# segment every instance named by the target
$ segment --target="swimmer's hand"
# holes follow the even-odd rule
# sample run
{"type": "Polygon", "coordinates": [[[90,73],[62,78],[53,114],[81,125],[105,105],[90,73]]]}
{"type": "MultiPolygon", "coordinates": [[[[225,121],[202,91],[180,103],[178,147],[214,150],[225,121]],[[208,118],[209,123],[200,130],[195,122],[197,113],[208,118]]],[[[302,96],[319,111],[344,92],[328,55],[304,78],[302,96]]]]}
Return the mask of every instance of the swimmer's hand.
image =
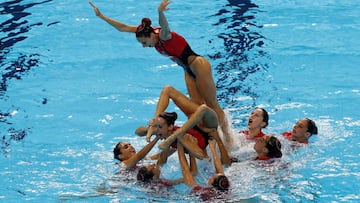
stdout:
{"type": "Polygon", "coordinates": [[[210,139],[209,138],[208,143],[210,147],[215,147],[216,143],[216,140],[212,139],[210,139]]]}
{"type": "Polygon", "coordinates": [[[148,142],[152,141],[151,140],[152,135],[155,135],[156,133],[156,129],[154,121],[154,119],[151,119],[149,122],[149,124],[146,135],[146,141],[148,142]]]}
{"type": "Polygon", "coordinates": [[[146,141],[149,142],[151,141],[151,138],[153,134],[150,134],[146,136],[146,141]]]}
{"type": "Polygon", "coordinates": [[[163,0],[160,4],[158,8],[158,12],[160,12],[170,10],[170,8],[166,7],[172,2],[168,0],[163,0]]]}
{"type": "Polygon", "coordinates": [[[206,130],[207,134],[208,132],[209,140],[215,140],[215,141],[220,139],[217,129],[213,128],[211,130],[210,128],[207,132],[206,130]]]}
{"type": "Polygon", "coordinates": [[[98,8],[90,1],[89,2],[89,3],[93,8],[96,15],[96,16],[100,16],[98,17],[102,16],[102,14],[98,8]]]}
{"type": "Polygon", "coordinates": [[[138,127],[135,131],[135,135],[136,133],[137,135],[142,137],[145,136],[146,136],[148,130],[148,126],[142,126],[138,127]]]}

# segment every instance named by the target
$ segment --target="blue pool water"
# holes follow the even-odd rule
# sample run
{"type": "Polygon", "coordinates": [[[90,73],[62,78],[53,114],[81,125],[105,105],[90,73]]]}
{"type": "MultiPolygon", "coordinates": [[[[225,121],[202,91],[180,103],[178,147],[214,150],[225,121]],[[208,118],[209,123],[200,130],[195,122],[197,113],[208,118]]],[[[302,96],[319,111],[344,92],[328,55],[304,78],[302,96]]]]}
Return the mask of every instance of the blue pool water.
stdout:
{"type": "MultiPolygon", "coordinates": [[[[221,201],[246,202],[360,202],[359,138],[360,114],[357,107],[360,103],[359,38],[360,17],[358,1],[254,1],[174,1],[166,14],[172,29],[185,36],[195,51],[207,57],[213,65],[213,73],[218,89],[218,98],[231,120],[236,146],[229,152],[243,160],[224,170],[232,183],[232,194],[221,201]],[[319,128],[319,135],[312,137],[309,145],[293,150],[286,141],[279,136],[284,146],[282,159],[272,165],[261,166],[242,155],[252,153],[252,146],[239,138],[238,130],[246,128],[248,114],[257,106],[262,106],[270,112],[270,123],[264,132],[277,134],[290,129],[299,118],[308,117],[315,120],[319,128]]],[[[0,5],[0,112],[1,151],[0,158],[0,202],[198,202],[196,198],[188,195],[189,189],[183,184],[176,186],[171,190],[154,191],[115,175],[116,167],[112,158],[112,149],[118,141],[130,141],[138,150],[147,143],[133,133],[136,127],[146,124],[153,115],[159,93],[164,85],[170,85],[186,93],[182,69],[152,49],[143,49],[133,35],[118,32],[95,16],[87,1],[19,0],[1,0],[0,5]]],[[[136,26],[144,16],[150,17],[157,25],[157,7],[160,1],[93,1],[108,16],[136,26]]],[[[181,177],[176,156],[172,156],[162,170],[162,177],[170,179],[181,177]]],[[[207,161],[199,161],[201,172],[196,180],[204,185],[213,168],[207,161]]],[[[179,124],[187,119],[172,104],[168,111],[176,111],[180,114],[179,124]]]]}

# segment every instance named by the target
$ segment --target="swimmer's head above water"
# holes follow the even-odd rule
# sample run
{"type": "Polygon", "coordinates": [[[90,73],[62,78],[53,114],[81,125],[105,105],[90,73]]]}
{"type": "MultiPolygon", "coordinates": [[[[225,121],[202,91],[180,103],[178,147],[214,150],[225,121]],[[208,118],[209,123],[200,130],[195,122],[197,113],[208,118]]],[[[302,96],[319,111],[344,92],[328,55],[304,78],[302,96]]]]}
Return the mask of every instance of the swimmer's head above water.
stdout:
{"type": "Polygon", "coordinates": [[[120,161],[123,161],[128,159],[137,153],[136,152],[135,148],[129,143],[125,142],[119,142],[114,148],[113,150],[114,158],[120,161]]]}
{"type": "Polygon", "coordinates": [[[156,180],[159,179],[161,171],[160,171],[159,167],[155,164],[150,164],[148,165],[142,166],[139,170],[137,176],[137,180],[140,181],[144,182],[148,182],[152,180],[156,180]]]}
{"type": "Polygon", "coordinates": [[[155,47],[155,46],[159,41],[160,40],[159,36],[158,29],[154,29],[151,25],[151,20],[148,18],[143,18],[141,23],[137,28],[135,33],[137,41],[142,44],[143,47],[155,47]]]}

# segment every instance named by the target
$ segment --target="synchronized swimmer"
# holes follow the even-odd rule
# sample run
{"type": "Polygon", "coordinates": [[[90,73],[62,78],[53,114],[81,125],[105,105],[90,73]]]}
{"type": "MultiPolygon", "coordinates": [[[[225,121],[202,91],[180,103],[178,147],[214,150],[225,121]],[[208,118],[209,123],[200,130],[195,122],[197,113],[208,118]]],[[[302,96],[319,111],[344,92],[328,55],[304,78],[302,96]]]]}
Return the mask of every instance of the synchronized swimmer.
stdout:
{"type": "MultiPolygon", "coordinates": [[[[135,131],[137,135],[146,137],[147,143],[138,153],[130,143],[120,142],[113,148],[114,158],[120,161],[119,165],[125,173],[134,172],[138,181],[165,186],[183,183],[192,188],[190,194],[198,196],[204,200],[210,200],[231,191],[230,182],[222,166],[231,167],[232,161],[228,151],[233,143],[234,138],[230,136],[229,125],[224,112],[217,101],[216,89],[211,70],[211,65],[207,59],[195,53],[185,39],[180,35],[170,30],[164,11],[170,10],[167,6],[172,2],[168,0],[162,0],[158,8],[160,27],[152,27],[150,18],[143,18],[139,26],[131,26],[112,19],[102,14],[98,8],[90,1],[89,2],[97,16],[121,32],[135,33],[137,41],[144,47],[153,47],[161,54],[168,56],[184,69],[186,85],[190,98],[171,86],[164,86],[161,92],[154,116],[149,122],[149,126],[141,126],[135,131]],[[211,157],[214,167],[214,174],[208,179],[208,186],[202,186],[195,181],[195,177],[198,173],[196,159],[209,158],[207,151],[208,146],[211,153],[211,157]],[[160,167],[166,164],[168,157],[177,151],[178,153],[179,166],[182,172],[183,177],[175,180],[160,179],[161,172],[160,167]],[[182,126],[176,126],[177,112],[165,112],[171,99],[176,105],[188,118],[182,126]],[[155,164],[139,165],[138,163],[145,158],[159,140],[164,140],[157,146],[162,152],[147,157],[157,161],[155,164]],[[220,128],[227,142],[225,146],[219,135],[218,128],[220,128]],[[189,162],[186,157],[187,153],[189,157],[189,162]],[[152,135],[156,137],[151,140],[152,135]]],[[[264,134],[262,129],[267,127],[269,123],[269,113],[263,108],[255,108],[251,113],[248,120],[248,129],[240,131],[240,135],[245,137],[248,143],[254,143],[253,149],[256,153],[253,161],[264,161],[281,158],[283,154],[280,140],[276,136],[264,134]]],[[[298,120],[291,132],[281,133],[292,142],[307,143],[311,136],[318,133],[317,126],[313,120],[306,118],[298,120]]]]}

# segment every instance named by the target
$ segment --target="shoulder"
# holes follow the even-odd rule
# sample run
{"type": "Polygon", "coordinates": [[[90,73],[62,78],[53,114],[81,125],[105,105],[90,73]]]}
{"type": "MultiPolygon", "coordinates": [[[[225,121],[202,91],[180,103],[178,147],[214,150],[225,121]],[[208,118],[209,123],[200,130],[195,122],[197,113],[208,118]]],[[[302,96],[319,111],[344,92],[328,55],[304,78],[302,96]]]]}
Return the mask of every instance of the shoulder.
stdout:
{"type": "Polygon", "coordinates": [[[212,189],[210,188],[212,187],[203,187],[199,185],[195,185],[191,190],[191,194],[199,194],[212,189]]]}
{"type": "MultiPolygon", "coordinates": [[[[177,43],[182,43],[182,44],[186,42],[187,43],[184,37],[181,35],[175,32],[171,31],[169,34],[169,39],[164,40],[163,38],[162,41],[170,41],[174,43],[176,42],[177,43]]],[[[162,36],[161,32],[160,35],[161,36],[162,36]]]]}
{"type": "Polygon", "coordinates": [[[255,139],[260,138],[266,135],[261,131],[255,136],[254,137],[255,139]]]}
{"type": "Polygon", "coordinates": [[[118,172],[115,173],[117,174],[128,175],[130,173],[134,173],[139,169],[138,165],[136,165],[132,167],[129,168],[127,165],[122,162],[116,164],[119,168],[118,172]]]}
{"type": "Polygon", "coordinates": [[[259,158],[261,157],[255,157],[254,160],[265,161],[270,160],[270,158],[268,157],[259,158]]]}
{"type": "Polygon", "coordinates": [[[286,137],[291,137],[292,133],[289,131],[285,131],[287,132],[283,132],[282,135],[286,137]]]}

